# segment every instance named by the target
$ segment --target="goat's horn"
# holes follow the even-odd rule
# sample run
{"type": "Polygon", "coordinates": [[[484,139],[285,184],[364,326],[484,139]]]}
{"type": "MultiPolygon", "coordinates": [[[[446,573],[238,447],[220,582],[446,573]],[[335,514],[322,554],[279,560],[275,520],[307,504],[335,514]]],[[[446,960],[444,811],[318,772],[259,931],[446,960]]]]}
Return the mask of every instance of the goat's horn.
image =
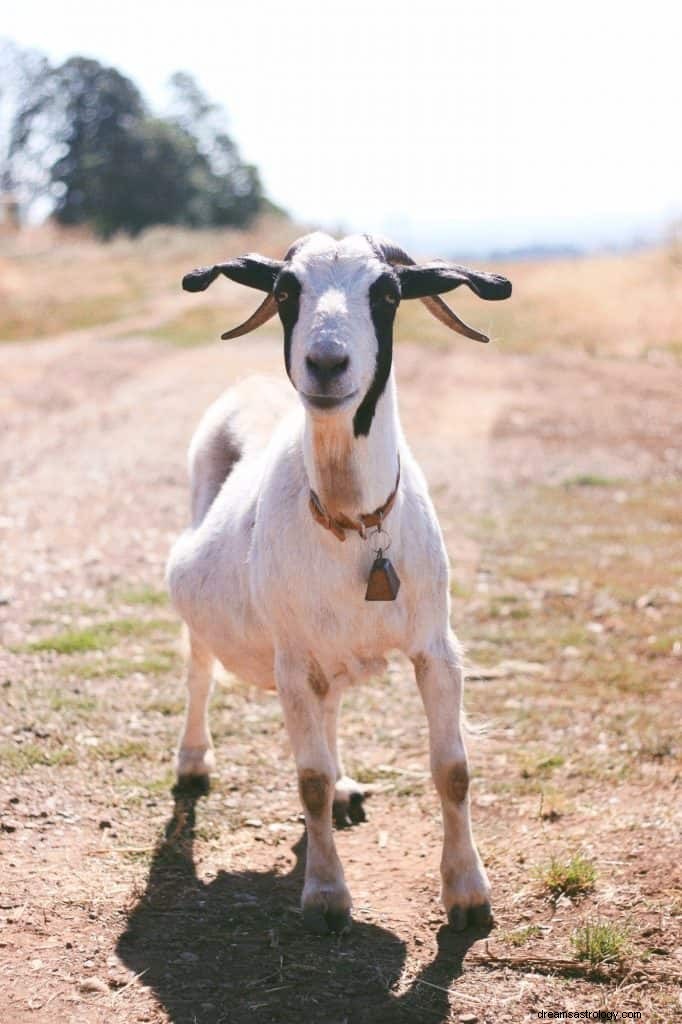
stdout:
{"type": "Polygon", "coordinates": [[[490,339],[487,335],[478,331],[463,321],[441,297],[436,295],[424,297],[420,300],[435,318],[454,331],[471,339],[484,343],[488,343],[490,339]]]}
{"type": "MultiPolygon", "coordinates": [[[[428,296],[421,298],[422,303],[435,318],[452,330],[471,339],[485,343],[489,342],[489,337],[466,324],[448,305],[440,296],[428,296]]],[[[416,266],[415,261],[400,247],[385,239],[367,235],[366,239],[378,255],[390,265],[397,265],[416,266]]]]}
{"type": "Polygon", "coordinates": [[[268,321],[277,313],[277,304],[273,294],[268,294],[261,304],[248,319],[238,326],[222,334],[221,339],[227,340],[247,334],[268,321]]]}

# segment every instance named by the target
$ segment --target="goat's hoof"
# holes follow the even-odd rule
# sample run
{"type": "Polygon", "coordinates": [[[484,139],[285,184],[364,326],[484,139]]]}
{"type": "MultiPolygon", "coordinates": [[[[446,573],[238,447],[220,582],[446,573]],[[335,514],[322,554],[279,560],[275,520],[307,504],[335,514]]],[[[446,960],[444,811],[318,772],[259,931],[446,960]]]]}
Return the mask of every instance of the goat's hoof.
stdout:
{"type": "Polygon", "coordinates": [[[360,784],[349,778],[344,776],[336,782],[332,811],[333,820],[336,827],[342,829],[366,821],[364,802],[373,792],[373,787],[360,784]]]}
{"type": "Polygon", "coordinates": [[[449,924],[453,930],[460,932],[469,927],[477,929],[489,929],[493,923],[493,916],[489,901],[478,905],[466,907],[452,906],[448,912],[448,918],[449,924]]]}
{"type": "Polygon", "coordinates": [[[305,929],[314,934],[323,935],[331,933],[336,934],[344,934],[350,931],[352,923],[351,913],[349,909],[327,909],[320,905],[310,905],[303,908],[302,916],[305,929]]]}
{"type": "Polygon", "coordinates": [[[178,752],[176,760],[176,771],[178,782],[182,783],[191,779],[208,778],[215,766],[215,760],[212,747],[181,747],[178,752]]]}

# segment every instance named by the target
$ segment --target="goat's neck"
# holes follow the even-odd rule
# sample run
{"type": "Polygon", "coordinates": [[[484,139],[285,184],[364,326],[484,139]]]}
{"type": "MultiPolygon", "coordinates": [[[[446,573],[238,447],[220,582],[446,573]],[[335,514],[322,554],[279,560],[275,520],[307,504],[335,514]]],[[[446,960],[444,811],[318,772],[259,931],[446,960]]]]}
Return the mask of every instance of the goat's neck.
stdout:
{"type": "Polygon", "coordinates": [[[354,437],[352,417],[344,416],[315,417],[306,413],[304,432],[304,461],[310,485],[328,512],[334,516],[342,513],[351,517],[370,512],[383,505],[395,487],[398,465],[398,452],[401,433],[393,374],[391,374],[383,393],[377,403],[369,435],[354,437]]]}

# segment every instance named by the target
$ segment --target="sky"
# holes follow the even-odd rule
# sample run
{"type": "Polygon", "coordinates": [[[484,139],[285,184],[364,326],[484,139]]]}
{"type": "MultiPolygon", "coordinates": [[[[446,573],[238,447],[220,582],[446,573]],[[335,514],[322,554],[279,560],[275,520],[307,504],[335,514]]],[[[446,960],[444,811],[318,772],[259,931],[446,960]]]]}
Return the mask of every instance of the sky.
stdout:
{"type": "Polygon", "coordinates": [[[258,165],[269,195],[302,222],[334,229],[382,232],[404,245],[437,251],[506,249],[541,244],[606,245],[650,237],[682,214],[682,3],[622,0],[553,0],[428,0],[258,0],[252,3],[175,0],[61,0],[24,0],[4,7],[0,34],[60,61],[78,52],[115,66],[136,82],[154,108],[163,108],[165,82],[176,69],[190,71],[210,96],[226,107],[232,132],[245,158],[258,165]]]}

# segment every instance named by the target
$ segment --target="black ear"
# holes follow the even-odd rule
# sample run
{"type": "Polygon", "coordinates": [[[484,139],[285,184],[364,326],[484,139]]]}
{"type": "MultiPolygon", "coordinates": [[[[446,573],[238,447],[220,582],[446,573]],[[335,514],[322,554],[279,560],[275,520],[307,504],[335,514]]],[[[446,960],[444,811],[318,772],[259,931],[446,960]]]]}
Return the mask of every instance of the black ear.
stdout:
{"type": "Polygon", "coordinates": [[[241,284],[266,292],[271,292],[277,276],[284,265],[282,261],[273,260],[257,254],[250,254],[210,267],[202,267],[194,270],[183,277],[182,286],[184,290],[191,292],[203,291],[221,274],[241,284]]]}
{"type": "Polygon", "coordinates": [[[471,270],[460,266],[439,261],[435,261],[427,264],[395,267],[400,278],[402,298],[407,299],[422,298],[448,292],[463,284],[467,286],[483,300],[500,300],[508,298],[512,291],[511,281],[499,275],[471,270]]]}

